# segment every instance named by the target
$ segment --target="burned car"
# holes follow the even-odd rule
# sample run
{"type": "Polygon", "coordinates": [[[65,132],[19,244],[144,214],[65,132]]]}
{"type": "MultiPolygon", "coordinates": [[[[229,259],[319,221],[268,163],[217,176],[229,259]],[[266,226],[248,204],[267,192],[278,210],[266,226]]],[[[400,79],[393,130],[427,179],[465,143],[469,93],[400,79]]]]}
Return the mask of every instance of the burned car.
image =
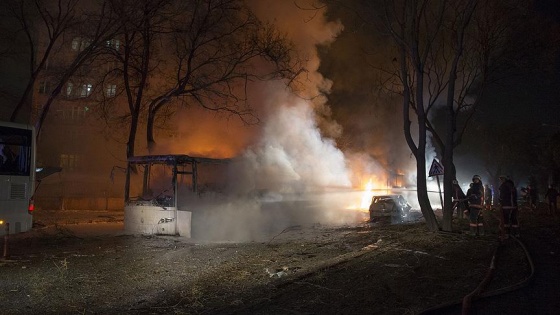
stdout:
{"type": "Polygon", "coordinates": [[[406,220],[409,214],[411,207],[402,195],[381,195],[377,196],[373,196],[369,209],[370,220],[373,221],[376,219],[383,217],[390,217],[393,222],[401,222],[406,220]]]}

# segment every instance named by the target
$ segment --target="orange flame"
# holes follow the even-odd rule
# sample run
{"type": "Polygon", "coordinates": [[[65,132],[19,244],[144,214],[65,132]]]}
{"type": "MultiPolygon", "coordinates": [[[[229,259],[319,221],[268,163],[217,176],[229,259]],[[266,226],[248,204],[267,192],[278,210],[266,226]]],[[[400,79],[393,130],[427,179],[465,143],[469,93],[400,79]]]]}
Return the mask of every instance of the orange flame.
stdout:
{"type": "Polygon", "coordinates": [[[374,186],[372,179],[370,178],[365,187],[362,197],[360,205],[360,209],[362,210],[369,209],[369,206],[372,198],[374,194],[373,190],[374,186]]]}

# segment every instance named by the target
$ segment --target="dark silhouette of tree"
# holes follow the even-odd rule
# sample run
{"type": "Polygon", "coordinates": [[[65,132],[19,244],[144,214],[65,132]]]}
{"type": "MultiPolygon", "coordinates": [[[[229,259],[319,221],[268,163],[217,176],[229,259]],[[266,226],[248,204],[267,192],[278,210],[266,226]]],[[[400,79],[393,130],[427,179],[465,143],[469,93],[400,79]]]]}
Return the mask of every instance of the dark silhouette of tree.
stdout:
{"type": "Polygon", "coordinates": [[[393,64],[375,67],[383,74],[383,86],[387,91],[401,95],[403,111],[403,128],[406,141],[416,160],[417,174],[418,200],[429,230],[436,231],[439,227],[428,198],[426,181],[427,167],[431,161],[426,161],[426,145],[433,144],[445,169],[444,180],[443,230],[450,231],[452,220],[452,182],[455,178],[454,150],[461,142],[471,123],[472,117],[476,113],[488,84],[512,75],[512,60],[518,60],[517,67],[521,67],[520,60],[535,60],[527,57],[532,53],[539,37],[533,33],[527,32],[527,28],[537,31],[535,16],[530,14],[530,3],[526,1],[485,1],[471,0],[449,1],[380,1],[356,2],[361,5],[355,8],[355,3],[335,2],[353,10],[360,18],[361,23],[372,32],[384,34],[392,40],[393,50],[387,49],[393,64]],[[434,118],[443,113],[440,123],[434,118]]]}
{"type": "MultiPolygon", "coordinates": [[[[451,181],[456,176],[449,171],[453,169],[452,143],[455,139],[456,121],[455,110],[459,111],[458,106],[464,106],[464,102],[460,100],[456,103],[456,87],[461,58],[465,48],[465,34],[476,7],[476,0],[451,2],[444,1],[434,4],[428,1],[410,2],[396,2],[385,4],[384,27],[391,35],[397,48],[398,56],[396,60],[398,67],[397,75],[402,93],[404,132],[405,139],[416,160],[417,168],[417,178],[418,200],[429,230],[436,232],[439,228],[429,200],[427,190],[426,148],[428,143],[428,133],[432,136],[443,150],[443,166],[447,171],[444,175],[444,206],[451,202],[451,181]],[[444,101],[447,108],[447,135],[444,141],[436,132],[430,117],[430,112],[438,102],[444,101]],[[412,130],[411,114],[415,119],[417,124],[416,136],[412,130]],[[451,145],[445,151],[444,142],[451,145]]],[[[451,211],[444,211],[444,229],[451,230],[445,223],[446,212],[451,211]]]]}
{"type": "Polygon", "coordinates": [[[169,44],[173,49],[172,60],[167,68],[172,71],[173,77],[169,84],[158,96],[151,100],[148,109],[147,132],[147,142],[150,149],[155,142],[154,135],[154,122],[157,116],[172,99],[179,99],[184,104],[197,104],[210,111],[220,111],[232,114],[249,123],[254,117],[251,108],[246,100],[246,87],[249,80],[291,79],[296,75],[290,62],[291,47],[285,40],[271,25],[263,24],[240,1],[222,0],[220,1],[195,1],[184,3],[177,9],[181,12],[194,12],[187,14],[182,14],[171,21],[172,31],[169,44]]]}
{"type": "Polygon", "coordinates": [[[123,49],[113,55],[118,64],[107,77],[118,78],[123,83],[128,109],[127,113],[119,112],[121,99],[104,99],[105,113],[120,113],[119,120],[130,124],[129,140],[127,146],[127,156],[134,155],[134,146],[138,124],[143,120],[147,127],[146,139],[150,149],[155,142],[154,127],[159,113],[167,113],[174,106],[197,104],[208,110],[228,112],[250,122],[254,115],[246,100],[246,86],[249,81],[259,79],[293,78],[296,73],[290,59],[291,47],[272,27],[261,22],[239,0],[201,1],[186,2],[166,0],[154,1],[118,1],[113,4],[113,10],[120,16],[123,42],[123,49]]]}
{"type": "Polygon", "coordinates": [[[37,81],[43,75],[52,88],[47,91],[49,95],[44,104],[37,108],[38,115],[35,119],[37,138],[51,106],[67,82],[81,67],[90,62],[98,55],[107,49],[105,42],[113,38],[117,32],[114,17],[103,2],[75,0],[32,1],[16,0],[8,0],[3,3],[4,14],[17,21],[20,26],[13,36],[22,36],[26,39],[25,48],[28,52],[29,60],[28,65],[29,79],[24,90],[12,112],[10,120],[15,121],[26,103],[30,101],[33,90],[37,85],[37,81]],[[45,70],[50,60],[60,58],[60,49],[65,45],[70,45],[78,33],[81,38],[79,52],[72,56],[65,55],[65,64],[54,70],[49,70],[47,75],[45,70]]]}
{"type": "MultiPolygon", "coordinates": [[[[136,138],[140,123],[146,123],[146,136],[149,151],[155,143],[154,131],[158,117],[169,115],[175,106],[184,106],[196,104],[208,110],[226,112],[248,121],[254,114],[246,101],[247,85],[253,79],[293,79],[297,73],[293,64],[291,45],[270,26],[259,21],[244,3],[238,0],[203,0],[189,1],[159,0],[121,1],[111,0],[113,12],[119,17],[123,49],[107,56],[107,63],[112,57],[116,62],[115,67],[105,76],[103,80],[119,80],[124,89],[117,97],[102,99],[102,107],[107,119],[127,124],[129,128],[126,152],[127,157],[134,156],[136,138]],[[123,109],[123,98],[126,105],[123,109]]],[[[127,172],[127,182],[130,176],[127,172]]]]}

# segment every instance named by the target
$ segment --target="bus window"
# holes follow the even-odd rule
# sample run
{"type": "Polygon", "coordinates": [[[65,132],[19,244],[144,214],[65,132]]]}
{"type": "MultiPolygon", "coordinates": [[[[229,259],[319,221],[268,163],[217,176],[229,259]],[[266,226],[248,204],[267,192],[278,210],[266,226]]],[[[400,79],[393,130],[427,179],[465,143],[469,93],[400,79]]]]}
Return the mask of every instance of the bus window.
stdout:
{"type": "Polygon", "coordinates": [[[31,155],[32,131],[28,130],[3,126],[0,126],[0,175],[4,175],[29,176],[31,169],[31,155]]]}

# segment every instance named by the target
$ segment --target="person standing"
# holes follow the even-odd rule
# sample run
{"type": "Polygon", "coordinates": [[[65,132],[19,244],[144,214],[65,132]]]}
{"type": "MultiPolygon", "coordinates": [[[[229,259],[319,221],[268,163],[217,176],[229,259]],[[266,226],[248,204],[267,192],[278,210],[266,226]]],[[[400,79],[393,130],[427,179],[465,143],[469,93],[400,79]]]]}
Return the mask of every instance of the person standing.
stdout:
{"type": "Polygon", "coordinates": [[[549,187],[545,195],[545,199],[546,197],[548,201],[548,215],[552,215],[556,216],[557,210],[557,198],[559,194],[558,190],[553,186],[555,185],[549,185],[549,187]]]}
{"type": "Polygon", "coordinates": [[[505,231],[504,231],[504,238],[506,238],[511,234],[512,234],[518,237],[519,235],[519,226],[517,212],[518,214],[517,201],[517,191],[513,182],[513,181],[506,176],[502,174],[499,178],[501,183],[499,187],[499,200],[503,223],[505,231]]]}
{"type": "Polygon", "coordinates": [[[457,217],[462,218],[463,218],[463,211],[467,209],[467,207],[468,203],[467,203],[465,194],[459,185],[457,180],[456,179],[452,181],[453,195],[453,209],[456,209],[457,213],[457,217]]]}
{"type": "Polygon", "coordinates": [[[484,226],[482,222],[482,218],[481,213],[483,208],[484,200],[484,193],[481,178],[479,175],[474,175],[470,187],[467,192],[467,196],[469,205],[469,235],[484,235],[484,226]]]}

